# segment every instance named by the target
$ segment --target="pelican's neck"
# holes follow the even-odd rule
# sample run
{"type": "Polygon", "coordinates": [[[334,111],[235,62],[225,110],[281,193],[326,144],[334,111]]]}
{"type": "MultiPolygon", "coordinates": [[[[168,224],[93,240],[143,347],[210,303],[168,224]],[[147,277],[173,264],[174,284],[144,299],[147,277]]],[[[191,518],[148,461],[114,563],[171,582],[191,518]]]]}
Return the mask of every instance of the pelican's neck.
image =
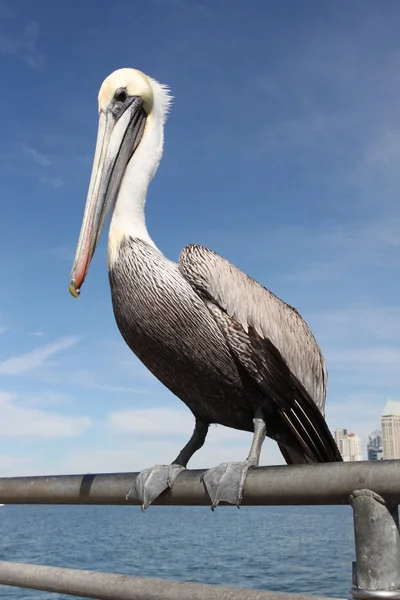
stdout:
{"type": "Polygon", "coordinates": [[[112,266],[117,259],[120,246],[125,237],[138,238],[156,247],[148,233],[145,221],[145,203],[149,184],[156,172],[162,155],[164,122],[162,112],[155,107],[147,119],[146,125],[142,139],[127,167],[120,187],[111,220],[108,243],[108,249],[109,265],[112,266]]]}

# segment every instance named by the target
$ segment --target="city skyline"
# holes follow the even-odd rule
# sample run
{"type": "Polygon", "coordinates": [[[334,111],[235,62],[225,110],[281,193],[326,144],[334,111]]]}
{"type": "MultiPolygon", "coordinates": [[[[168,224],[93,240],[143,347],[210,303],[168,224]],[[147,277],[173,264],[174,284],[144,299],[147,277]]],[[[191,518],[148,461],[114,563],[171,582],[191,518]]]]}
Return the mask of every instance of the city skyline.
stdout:
{"type": "Polygon", "coordinates": [[[357,433],[349,432],[347,428],[337,428],[333,430],[333,434],[335,441],[344,460],[367,460],[400,459],[400,401],[387,398],[382,410],[380,428],[378,427],[368,434],[368,440],[365,445],[362,439],[357,433]],[[364,447],[366,450],[366,457],[364,454],[364,447]],[[358,457],[361,451],[361,458],[358,457]]]}

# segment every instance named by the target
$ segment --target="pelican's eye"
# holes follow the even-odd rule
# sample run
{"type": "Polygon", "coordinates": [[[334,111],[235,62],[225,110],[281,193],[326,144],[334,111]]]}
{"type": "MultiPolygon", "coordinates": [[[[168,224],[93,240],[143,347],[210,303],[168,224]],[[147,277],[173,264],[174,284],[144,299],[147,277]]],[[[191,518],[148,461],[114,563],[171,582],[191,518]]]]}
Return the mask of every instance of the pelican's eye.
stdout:
{"type": "Polygon", "coordinates": [[[115,93],[114,95],[114,99],[118,102],[122,102],[121,103],[125,102],[128,96],[125,88],[118,88],[115,93]]]}

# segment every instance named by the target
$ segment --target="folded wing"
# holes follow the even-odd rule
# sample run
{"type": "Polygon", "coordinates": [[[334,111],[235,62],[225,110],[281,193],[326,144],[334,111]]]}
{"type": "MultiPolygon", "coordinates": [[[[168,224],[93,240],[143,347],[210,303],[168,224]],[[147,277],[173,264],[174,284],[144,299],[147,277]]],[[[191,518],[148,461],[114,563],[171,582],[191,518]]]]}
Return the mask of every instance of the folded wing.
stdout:
{"type": "Polygon", "coordinates": [[[233,354],[277,408],[291,433],[296,452],[282,452],[288,462],[330,462],[341,461],[341,456],[324,419],[324,414],[327,383],[327,373],[324,359],[320,349],[308,326],[296,310],[282,301],[268,290],[219,255],[201,246],[191,245],[184,248],[180,256],[179,267],[182,274],[203,300],[221,329],[233,354]]]}

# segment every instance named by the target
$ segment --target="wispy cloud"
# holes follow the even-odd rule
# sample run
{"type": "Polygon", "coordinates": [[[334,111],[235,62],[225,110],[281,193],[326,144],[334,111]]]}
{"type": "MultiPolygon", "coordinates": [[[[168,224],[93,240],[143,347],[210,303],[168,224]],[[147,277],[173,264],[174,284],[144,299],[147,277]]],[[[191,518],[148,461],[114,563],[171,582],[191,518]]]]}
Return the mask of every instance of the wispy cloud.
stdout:
{"type": "MultiPolygon", "coordinates": [[[[162,386],[158,389],[142,385],[135,387],[131,385],[122,385],[111,383],[107,383],[107,381],[103,381],[104,374],[97,371],[81,370],[76,371],[69,371],[64,373],[48,374],[47,379],[48,383],[58,384],[67,382],[81,388],[96,390],[104,392],[128,394],[138,396],[150,396],[154,397],[170,393],[162,386]]],[[[114,361],[115,369],[121,365],[114,361]]],[[[150,379],[151,383],[157,382],[156,378],[150,379]]],[[[115,379],[118,383],[118,378],[116,375],[115,379]]]]}
{"type": "Polygon", "coordinates": [[[14,55],[34,69],[41,69],[44,65],[44,57],[37,48],[37,44],[39,36],[39,27],[37,23],[33,22],[27,24],[22,32],[18,34],[4,31],[0,31],[0,53],[14,55]]]}
{"type": "Polygon", "coordinates": [[[298,258],[292,254],[291,259],[287,261],[287,265],[292,270],[282,274],[282,278],[288,281],[299,282],[305,284],[316,281],[328,281],[332,283],[341,280],[343,284],[350,278],[359,273],[361,268],[367,269],[370,273],[377,268],[386,272],[397,268],[398,260],[397,249],[400,245],[397,232],[400,226],[400,218],[393,216],[389,218],[383,218],[370,221],[337,225],[320,229],[294,228],[283,228],[271,233],[271,240],[277,243],[290,236],[291,242],[301,249],[301,254],[298,258]],[[298,264],[299,258],[303,264],[300,268],[298,264]]]}
{"type": "Polygon", "coordinates": [[[20,375],[38,368],[42,366],[49,358],[62,351],[75,345],[78,340],[76,337],[65,337],[51,344],[39,347],[31,352],[12,357],[0,363],[0,375],[20,375]]]}
{"type": "MultiPolygon", "coordinates": [[[[124,410],[116,411],[108,415],[107,420],[107,424],[111,431],[121,434],[136,434],[136,436],[157,437],[157,438],[175,436],[184,437],[188,439],[192,433],[194,428],[194,418],[191,412],[183,406],[180,408],[174,408],[156,407],[148,409],[124,410]]],[[[211,426],[208,439],[213,443],[222,443],[251,444],[251,434],[222,426],[211,426]]]]}
{"type": "Polygon", "coordinates": [[[324,335],[331,345],[348,349],[349,344],[353,345],[357,343],[364,345],[373,344],[377,346],[387,342],[396,343],[400,340],[400,307],[394,306],[356,304],[341,308],[337,308],[310,314],[310,318],[313,323],[313,327],[324,335]]]}
{"type": "Polygon", "coordinates": [[[29,474],[32,472],[32,465],[34,465],[37,459],[32,456],[26,456],[22,457],[9,455],[10,454],[0,453],[0,471],[3,476],[15,476],[16,472],[20,472],[21,470],[25,468],[29,474]]]}
{"type": "Polygon", "coordinates": [[[4,392],[0,394],[0,408],[2,417],[0,424],[0,438],[37,438],[50,440],[54,439],[67,438],[82,435],[92,424],[91,420],[87,417],[80,416],[72,417],[53,412],[27,408],[17,405],[12,394],[4,392]]]}
{"type": "MultiPolygon", "coordinates": [[[[49,167],[52,163],[52,162],[47,155],[30,145],[24,142],[20,144],[20,149],[31,158],[37,164],[42,167],[49,167]]],[[[51,187],[55,189],[63,188],[64,184],[64,181],[61,177],[47,174],[41,176],[39,181],[43,184],[51,187]]]]}
{"type": "Polygon", "coordinates": [[[40,180],[41,183],[48,185],[53,188],[58,189],[64,186],[64,182],[61,178],[57,177],[54,177],[42,176],[40,180]]]}
{"type": "Polygon", "coordinates": [[[386,394],[398,388],[398,375],[400,367],[400,310],[395,306],[380,304],[359,305],[354,303],[352,305],[309,314],[307,319],[324,351],[329,373],[329,388],[337,391],[335,401],[340,403],[341,397],[338,391],[341,384],[345,384],[345,389],[374,391],[382,396],[379,405],[381,409],[386,394]]]}
{"type": "Polygon", "coordinates": [[[42,337],[46,334],[44,332],[40,331],[34,331],[29,334],[32,336],[38,337],[42,337]]]}
{"type": "Polygon", "coordinates": [[[359,387],[367,387],[371,389],[382,388],[387,390],[398,387],[398,376],[400,369],[400,346],[378,346],[362,347],[361,345],[347,348],[339,347],[334,348],[326,347],[325,354],[329,367],[335,382],[355,385],[359,387]]]}
{"type": "Polygon", "coordinates": [[[8,328],[4,326],[1,326],[0,329],[0,334],[2,334],[6,332],[8,328]]]}
{"type": "MultiPolygon", "coordinates": [[[[357,221],[333,222],[326,222],[297,225],[284,225],[277,227],[255,223],[250,234],[241,233],[241,238],[245,253],[239,252],[237,257],[246,256],[244,269],[250,271],[267,287],[271,287],[272,278],[287,288],[293,298],[300,286],[307,290],[308,299],[319,298],[322,290],[330,288],[330,293],[335,292],[334,304],[338,306],[337,291],[341,289],[341,298],[350,291],[354,295],[351,299],[352,303],[366,300],[357,296],[357,286],[360,291],[365,281],[369,282],[369,301],[380,288],[372,285],[372,280],[381,274],[386,274],[385,284],[389,299],[391,295],[390,285],[396,285],[400,242],[398,233],[400,226],[400,213],[390,215],[380,215],[373,219],[362,216],[357,221]],[[254,265],[259,265],[258,273],[254,269],[254,265]],[[389,278],[392,271],[394,278],[389,278]]],[[[233,231],[223,233],[223,246],[228,258],[235,257],[237,245],[237,233],[233,231]]],[[[221,240],[221,232],[210,229],[206,241],[211,247],[218,246],[218,236],[221,240]]]]}
{"type": "Polygon", "coordinates": [[[112,413],[108,417],[107,421],[111,430],[123,433],[135,433],[141,435],[189,435],[193,429],[194,425],[193,417],[190,412],[177,409],[153,408],[145,410],[124,410],[112,413]]]}
{"type": "Polygon", "coordinates": [[[122,386],[110,384],[102,383],[98,383],[92,379],[90,381],[86,381],[86,385],[90,388],[100,390],[106,392],[113,392],[131,394],[149,395],[154,396],[159,395],[155,391],[151,389],[130,387],[131,386],[122,386]]]}
{"type": "Polygon", "coordinates": [[[51,163],[51,161],[42,153],[36,149],[29,145],[25,143],[21,143],[21,150],[30,156],[35,162],[41,166],[48,167],[51,163]]]}
{"type": "Polygon", "coordinates": [[[35,393],[37,394],[24,396],[24,405],[39,407],[61,405],[67,404],[73,402],[73,397],[71,394],[63,392],[54,392],[49,390],[46,390],[35,393]]]}
{"type": "MultiPolygon", "coordinates": [[[[115,394],[121,394],[119,402],[131,398],[132,403],[139,402],[152,402],[156,399],[163,398],[171,394],[168,390],[139,363],[140,369],[135,369],[137,359],[129,350],[131,361],[131,367],[130,371],[120,364],[120,355],[116,352],[111,352],[107,341],[97,339],[92,342],[89,338],[79,346],[79,354],[75,352],[68,357],[69,366],[62,364],[62,360],[57,361],[57,365],[48,365],[35,374],[35,379],[54,389],[60,388],[65,389],[66,385],[85,392],[90,397],[94,394],[113,398],[115,394]],[[141,369],[145,370],[146,378],[141,377],[141,369]]],[[[120,345],[124,346],[123,340],[119,339],[119,333],[114,331],[120,345]]]]}

